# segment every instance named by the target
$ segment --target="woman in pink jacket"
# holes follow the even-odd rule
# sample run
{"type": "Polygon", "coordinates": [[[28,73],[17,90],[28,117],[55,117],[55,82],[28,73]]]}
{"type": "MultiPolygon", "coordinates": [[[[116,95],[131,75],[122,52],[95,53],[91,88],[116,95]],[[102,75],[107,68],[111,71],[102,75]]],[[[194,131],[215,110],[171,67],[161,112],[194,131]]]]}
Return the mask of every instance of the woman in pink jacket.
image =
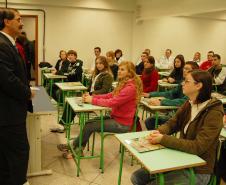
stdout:
{"type": "MultiPolygon", "coordinates": [[[[118,76],[118,84],[114,91],[110,93],[101,95],[97,95],[91,96],[87,94],[83,96],[83,100],[87,103],[91,103],[95,105],[110,107],[112,109],[110,117],[105,119],[104,124],[104,131],[107,132],[120,133],[124,133],[130,131],[133,124],[133,120],[138,102],[140,101],[141,95],[143,90],[142,85],[140,78],[136,75],[135,71],[135,67],[133,63],[125,61],[119,65],[118,76]]],[[[83,148],[85,147],[87,142],[88,142],[89,138],[93,132],[100,132],[101,128],[100,119],[91,119],[87,121],[83,130],[83,135],[82,144],[83,148]]],[[[58,149],[65,152],[69,148],[64,144],[58,145],[58,149]]],[[[77,148],[79,144],[79,136],[73,142],[74,147],[77,148]]],[[[65,157],[69,156],[66,152],[64,156],[65,157]]]]}

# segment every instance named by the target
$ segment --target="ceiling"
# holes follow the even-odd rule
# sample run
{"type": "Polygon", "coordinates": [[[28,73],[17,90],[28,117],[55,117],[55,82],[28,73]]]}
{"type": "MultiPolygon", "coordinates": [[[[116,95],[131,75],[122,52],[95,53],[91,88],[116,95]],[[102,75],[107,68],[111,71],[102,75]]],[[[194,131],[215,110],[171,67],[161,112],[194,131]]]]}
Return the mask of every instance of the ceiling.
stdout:
{"type": "Polygon", "coordinates": [[[136,3],[136,8],[135,12],[137,21],[138,20],[144,20],[153,19],[161,17],[172,16],[187,16],[192,17],[209,18],[222,20],[226,21],[226,0],[137,0],[136,3]]]}

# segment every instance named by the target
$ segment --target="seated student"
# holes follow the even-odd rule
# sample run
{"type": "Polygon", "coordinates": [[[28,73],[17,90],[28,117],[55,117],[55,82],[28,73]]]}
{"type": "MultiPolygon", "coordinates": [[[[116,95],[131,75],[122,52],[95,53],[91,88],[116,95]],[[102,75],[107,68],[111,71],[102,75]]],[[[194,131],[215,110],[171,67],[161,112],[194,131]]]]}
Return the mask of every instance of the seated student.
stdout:
{"type": "Polygon", "coordinates": [[[170,49],[166,49],[165,52],[164,56],[160,57],[159,61],[156,62],[156,67],[160,69],[170,69],[171,72],[173,69],[173,65],[174,57],[172,55],[172,50],[170,49]]]}
{"type": "Polygon", "coordinates": [[[82,67],[84,62],[79,59],[77,59],[77,52],[73,50],[69,50],[67,54],[68,55],[67,57],[70,62],[69,66],[68,67],[67,73],[65,74],[67,77],[67,81],[72,82],[82,81],[82,75],[83,71],[82,67]]]}
{"type": "MultiPolygon", "coordinates": [[[[226,141],[223,141],[223,142],[221,146],[220,157],[218,161],[216,167],[217,165],[216,171],[217,181],[217,185],[220,184],[220,180],[221,179],[222,179],[221,181],[224,181],[224,183],[222,182],[221,184],[223,184],[221,185],[225,184],[226,180],[226,141]]],[[[226,129],[226,115],[224,115],[223,124],[224,122],[224,128],[222,129],[226,129]]]]}
{"type": "Polygon", "coordinates": [[[146,60],[145,58],[144,66],[144,70],[142,74],[141,78],[143,85],[143,92],[147,93],[148,92],[156,91],[158,86],[158,81],[159,77],[158,72],[155,68],[155,60],[153,56],[149,56],[146,60]]]}
{"type": "Polygon", "coordinates": [[[148,57],[149,56],[147,52],[142,52],[141,56],[141,60],[139,64],[136,65],[136,73],[137,75],[141,75],[143,73],[144,67],[144,62],[148,57]]]}
{"type": "Polygon", "coordinates": [[[202,62],[200,65],[200,69],[203,70],[208,70],[211,66],[212,68],[212,63],[214,52],[213,51],[209,51],[207,54],[207,60],[202,62]]]}
{"type": "MultiPolygon", "coordinates": [[[[207,162],[207,164],[203,166],[197,167],[194,169],[196,174],[196,185],[207,185],[213,172],[215,163],[219,135],[223,124],[223,109],[221,101],[211,97],[212,79],[211,75],[205,71],[195,70],[188,73],[182,85],[183,87],[183,92],[189,99],[177,112],[175,116],[169,120],[150,135],[148,139],[151,144],[160,144],[166,147],[197,155],[207,162]],[[180,131],[180,138],[171,135],[180,131]]],[[[141,168],[133,173],[131,180],[133,185],[154,184],[157,182],[152,177],[145,169],[141,168]]],[[[165,184],[168,184],[169,179],[174,184],[179,184],[178,179],[183,179],[183,184],[189,184],[189,175],[183,170],[179,170],[174,172],[165,173],[165,184]]]]}
{"type": "Polygon", "coordinates": [[[115,59],[115,53],[112,51],[108,51],[106,54],[108,63],[109,63],[110,68],[112,72],[114,79],[115,82],[117,80],[118,66],[118,65],[115,59]]]}
{"type": "MultiPolygon", "coordinates": [[[[67,76],[67,80],[64,81],[71,82],[75,82],[82,81],[82,77],[83,69],[82,70],[83,61],[77,59],[77,52],[73,50],[69,50],[67,54],[67,59],[69,60],[70,64],[68,66],[67,72],[63,74],[67,76]]],[[[53,86],[52,97],[56,100],[58,100],[59,95],[60,97],[59,93],[61,93],[57,86],[55,85],[53,86]]]]}
{"type": "Polygon", "coordinates": [[[100,56],[101,56],[101,48],[100,47],[96,47],[94,48],[95,60],[93,60],[92,64],[91,62],[91,67],[89,71],[89,73],[92,73],[95,67],[95,63],[97,58],[100,56]]]}
{"type": "Polygon", "coordinates": [[[220,55],[216,54],[214,54],[213,57],[212,63],[212,67],[208,69],[208,72],[212,75],[213,79],[213,82],[216,86],[217,84],[217,90],[218,92],[223,94],[226,95],[226,68],[224,67],[222,67],[221,63],[221,59],[220,55]]]}
{"type": "MultiPolygon", "coordinates": [[[[130,131],[133,124],[135,112],[136,112],[136,107],[140,100],[142,91],[142,84],[140,78],[136,76],[135,69],[135,65],[131,62],[124,61],[119,65],[118,76],[118,84],[112,93],[101,95],[96,95],[92,96],[86,95],[84,97],[84,102],[88,103],[92,103],[94,105],[106,106],[112,108],[111,116],[105,119],[104,124],[104,132],[124,133],[130,131]]],[[[101,127],[100,120],[96,119],[92,119],[87,121],[82,132],[83,132],[82,147],[84,148],[90,137],[93,132],[100,132],[101,127]]],[[[67,152],[62,155],[66,158],[70,156],[67,145],[61,144],[57,146],[59,150],[65,152],[67,152]]],[[[78,147],[79,137],[77,137],[73,143],[75,149],[78,147]]]]}
{"type": "MultiPolygon", "coordinates": [[[[88,90],[89,93],[93,95],[104,94],[108,93],[110,92],[112,87],[113,77],[108,63],[105,56],[98,56],[96,60],[95,68],[93,72],[92,78],[92,82],[89,87],[88,90]]],[[[65,108],[63,112],[62,119],[60,120],[60,124],[63,125],[66,120],[66,110],[65,108]]],[[[64,128],[53,128],[52,127],[51,132],[55,132],[62,133],[64,132],[64,128]]],[[[69,118],[69,122],[70,122],[74,119],[75,115],[74,111],[71,116],[71,118],[69,118]]]]}
{"type": "MultiPolygon", "coordinates": [[[[179,86],[168,91],[160,92],[143,93],[143,97],[149,97],[147,98],[154,97],[150,99],[150,100],[149,104],[155,106],[181,106],[187,99],[187,95],[186,97],[183,93],[181,83],[179,86]],[[164,97],[164,99],[159,100],[161,99],[153,98],[156,97],[164,97]]],[[[189,72],[195,69],[199,69],[199,67],[197,63],[196,62],[188,61],[185,65],[183,69],[183,73],[184,79],[188,73],[189,72]]],[[[155,116],[148,117],[145,121],[146,128],[149,130],[154,130],[155,128],[155,116]]],[[[172,112],[169,112],[168,114],[162,115],[158,117],[158,125],[160,125],[164,123],[171,117],[172,117],[172,112]]]]}
{"type": "Polygon", "coordinates": [[[164,83],[165,82],[172,83],[180,83],[183,79],[183,68],[185,64],[184,56],[182,55],[177,55],[174,60],[174,68],[172,72],[170,74],[168,78],[163,78],[164,83]]]}
{"type": "Polygon", "coordinates": [[[92,95],[103,94],[109,93],[111,89],[113,80],[113,77],[107,61],[106,57],[102,56],[99,56],[98,58],[97,56],[95,68],[92,77],[92,82],[89,87],[88,90],[92,95]]]}
{"type": "Polygon", "coordinates": [[[201,63],[201,53],[199,52],[195,52],[193,59],[193,61],[197,63],[199,66],[201,63]]]}
{"type": "Polygon", "coordinates": [[[51,72],[54,74],[58,75],[62,75],[67,72],[68,68],[68,67],[70,63],[67,59],[67,52],[63,50],[61,50],[59,54],[60,59],[58,60],[55,66],[55,69],[51,72]]]}
{"type": "Polygon", "coordinates": [[[125,60],[123,58],[122,55],[123,57],[122,50],[118,49],[116,50],[115,51],[115,59],[118,65],[123,61],[125,60]]]}

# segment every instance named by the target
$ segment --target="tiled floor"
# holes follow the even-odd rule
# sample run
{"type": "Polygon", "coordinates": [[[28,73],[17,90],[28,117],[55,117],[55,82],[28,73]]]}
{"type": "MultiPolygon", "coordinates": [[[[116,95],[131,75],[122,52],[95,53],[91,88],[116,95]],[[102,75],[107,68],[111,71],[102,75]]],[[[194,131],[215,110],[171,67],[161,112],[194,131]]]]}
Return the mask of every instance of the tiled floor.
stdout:
{"type": "MultiPolygon", "coordinates": [[[[35,177],[30,177],[28,180],[31,185],[86,185],[90,184],[95,185],[105,185],[110,184],[115,185],[117,184],[119,168],[119,161],[120,157],[119,152],[119,143],[114,136],[109,136],[105,139],[104,144],[105,157],[104,158],[105,170],[103,174],[99,171],[99,159],[86,159],[81,161],[81,170],[80,177],[76,177],[76,166],[72,158],[68,160],[61,157],[62,153],[56,149],[56,145],[60,143],[66,143],[65,134],[52,133],[48,130],[53,127],[57,127],[56,120],[56,115],[50,116],[42,118],[42,169],[51,169],[54,173],[51,175],[35,177]]],[[[123,168],[122,185],[130,185],[130,177],[133,171],[134,171],[140,167],[140,165],[136,164],[133,166],[130,165],[130,157],[128,153],[126,153],[123,168]]],[[[100,151],[100,138],[97,134],[95,145],[95,151],[98,152],[100,151]]],[[[78,134],[79,127],[76,124],[73,128],[72,136],[78,134]]],[[[90,155],[89,151],[85,151],[85,155],[90,155]]]]}

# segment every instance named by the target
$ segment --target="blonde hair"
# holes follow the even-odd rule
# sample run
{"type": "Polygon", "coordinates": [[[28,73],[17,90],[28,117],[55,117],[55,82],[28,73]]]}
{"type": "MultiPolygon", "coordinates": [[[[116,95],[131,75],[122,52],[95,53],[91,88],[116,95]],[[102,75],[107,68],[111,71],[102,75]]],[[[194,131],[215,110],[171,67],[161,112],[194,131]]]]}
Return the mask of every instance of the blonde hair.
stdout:
{"type": "Polygon", "coordinates": [[[118,95],[121,90],[122,89],[123,89],[128,82],[129,80],[133,80],[135,84],[136,90],[136,103],[138,104],[140,101],[143,90],[143,87],[140,77],[136,75],[135,69],[135,65],[131,62],[127,61],[124,61],[120,63],[119,67],[122,66],[126,66],[126,67],[128,71],[128,73],[127,77],[118,80],[118,84],[114,90],[113,91],[113,96],[118,95]]]}
{"type": "Polygon", "coordinates": [[[107,56],[107,60],[110,66],[112,66],[113,64],[116,64],[115,55],[114,51],[109,51],[106,53],[106,56],[107,56]],[[109,57],[111,57],[109,58],[109,57]],[[110,59],[111,58],[111,59],[110,59]]]}

